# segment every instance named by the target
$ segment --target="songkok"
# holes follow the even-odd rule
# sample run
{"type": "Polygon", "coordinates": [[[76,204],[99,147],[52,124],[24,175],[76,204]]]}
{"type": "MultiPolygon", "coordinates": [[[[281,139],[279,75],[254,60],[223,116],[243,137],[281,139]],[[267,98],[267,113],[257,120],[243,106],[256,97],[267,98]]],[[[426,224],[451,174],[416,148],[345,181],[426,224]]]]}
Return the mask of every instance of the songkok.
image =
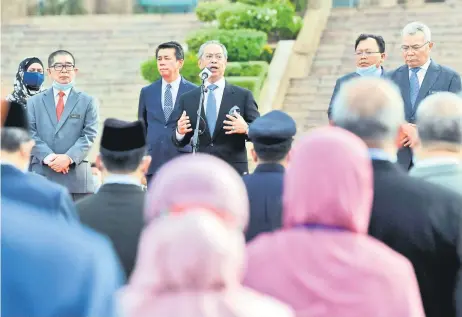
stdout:
{"type": "Polygon", "coordinates": [[[142,148],[146,146],[145,130],[143,122],[139,120],[132,122],[125,121],[111,118],[105,119],[101,142],[101,148],[110,151],[123,152],[142,148]]]}
{"type": "Polygon", "coordinates": [[[248,135],[250,140],[255,144],[268,145],[268,146],[281,144],[287,141],[291,142],[296,132],[296,122],[287,114],[278,110],[274,110],[258,118],[250,124],[248,135]]]}
{"type": "Polygon", "coordinates": [[[26,110],[24,106],[14,101],[9,101],[9,103],[4,125],[5,128],[19,128],[24,130],[29,131],[29,124],[26,110]]]}

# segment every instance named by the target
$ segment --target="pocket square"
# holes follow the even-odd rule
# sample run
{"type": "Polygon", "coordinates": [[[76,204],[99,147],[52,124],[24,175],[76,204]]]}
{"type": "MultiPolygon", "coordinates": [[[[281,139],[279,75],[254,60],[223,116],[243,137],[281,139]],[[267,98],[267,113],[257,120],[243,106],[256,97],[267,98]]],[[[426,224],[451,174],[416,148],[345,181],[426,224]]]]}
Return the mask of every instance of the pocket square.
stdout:
{"type": "Polygon", "coordinates": [[[228,114],[230,115],[234,115],[236,111],[239,115],[240,113],[240,108],[236,105],[234,105],[230,110],[228,114]]]}

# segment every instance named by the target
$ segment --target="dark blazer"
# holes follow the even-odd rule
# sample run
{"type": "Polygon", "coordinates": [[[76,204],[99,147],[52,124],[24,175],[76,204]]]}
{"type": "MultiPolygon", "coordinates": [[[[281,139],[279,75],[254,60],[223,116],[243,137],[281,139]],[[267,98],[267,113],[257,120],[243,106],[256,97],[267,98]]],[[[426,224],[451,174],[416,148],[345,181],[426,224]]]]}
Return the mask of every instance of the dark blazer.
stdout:
{"type": "Polygon", "coordinates": [[[247,189],[250,206],[250,218],[248,227],[245,234],[247,243],[259,234],[265,232],[270,232],[280,228],[282,225],[282,197],[283,189],[284,167],[279,164],[259,164],[256,168],[253,174],[245,175],[243,179],[247,189]]]}
{"type": "MultiPolygon", "coordinates": [[[[438,64],[432,60],[428,68],[425,76],[420,88],[418,96],[414,107],[413,108],[410,99],[410,91],[409,68],[406,64],[393,71],[388,74],[389,78],[399,86],[405,106],[405,118],[407,122],[415,123],[416,119],[416,112],[419,104],[428,96],[437,92],[445,91],[450,92],[457,93],[461,91],[461,78],[459,74],[453,70],[447,67],[438,64]]],[[[407,147],[401,149],[398,153],[398,163],[401,165],[407,170],[412,166],[412,150],[407,147]]]]}
{"type": "MultiPolygon", "coordinates": [[[[198,152],[207,153],[218,157],[224,160],[234,167],[240,175],[248,173],[248,164],[246,146],[247,135],[241,134],[235,134],[229,135],[225,134],[226,130],[223,129],[223,121],[227,119],[226,116],[234,106],[239,107],[240,113],[248,124],[259,117],[258,107],[251,92],[246,89],[230,84],[226,82],[215,128],[212,136],[207,125],[204,108],[202,111],[201,120],[199,124],[202,133],[199,137],[199,147],[198,152]]],[[[184,109],[190,118],[192,129],[196,128],[197,114],[201,91],[200,87],[181,95],[176,122],[180,117],[184,109]]],[[[176,128],[171,131],[173,142],[177,147],[183,147],[190,143],[194,131],[186,134],[182,141],[178,142],[176,138],[176,128]]]]}
{"type": "Polygon", "coordinates": [[[55,216],[61,217],[70,222],[78,222],[78,216],[74,204],[68,191],[65,187],[51,181],[40,175],[29,172],[25,173],[10,165],[4,164],[0,164],[1,174],[1,197],[16,201],[20,201],[31,206],[34,206],[33,210],[41,210],[55,216]]]}
{"type": "MultiPolygon", "coordinates": [[[[342,85],[349,80],[360,76],[359,74],[355,72],[351,72],[337,79],[329,105],[328,110],[328,117],[331,121],[331,117],[333,108],[333,104],[338,93],[342,85]]],[[[388,75],[387,74],[383,68],[382,66],[382,77],[386,77],[388,75]]]]}
{"type": "Polygon", "coordinates": [[[121,261],[127,277],[129,277],[133,269],[136,258],[140,234],[144,225],[143,213],[145,193],[140,186],[128,184],[103,184],[96,194],[85,197],[77,202],[77,208],[82,222],[97,231],[108,236],[111,240],[121,261]]]}
{"type": "Polygon", "coordinates": [[[178,148],[173,145],[171,141],[171,131],[176,128],[176,120],[181,114],[178,108],[178,102],[181,95],[197,87],[196,85],[182,78],[179,88],[173,111],[169,119],[165,120],[164,112],[162,106],[162,79],[158,80],[150,85],[141,89],[139,100],[138,114],[138,118],[144,121],[146,126],[148,154],[151,155],[152,159],[147,175],[153,175],[158,170],[160,166],[176,156],[180,154],[178,148]]]}
{"type": "Polygon", "coordinates": [[[425,310],[427,317],[456,317],[456,302],[462,310],[462,276],[456,277],[461,274],[462,248],[462,197],[456,193],[440,186],[410,176],[398,166],[387,161],[373,160],[374,178],[374,198],[369,230],[370,235],[380,240],[409,259],[413,265],[417,277],[425,310]]]}

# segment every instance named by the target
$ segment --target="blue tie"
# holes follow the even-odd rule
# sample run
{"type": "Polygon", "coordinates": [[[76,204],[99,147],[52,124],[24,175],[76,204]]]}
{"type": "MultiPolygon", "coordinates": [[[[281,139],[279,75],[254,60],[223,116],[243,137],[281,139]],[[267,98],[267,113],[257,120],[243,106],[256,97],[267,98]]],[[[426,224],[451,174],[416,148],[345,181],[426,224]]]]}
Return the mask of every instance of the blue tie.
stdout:
{"type": "Polygon", "coordinates": [[[167,122],[170,116],[173,111],[173,100],[171,90],[171,84],[167,84],[166,87],[164,97],[164,113],[166,122],[167,122]]]}
{"type": "Polygon", "coordinates": [[[206,117],[209,129],[211,135],[213,135],[215,129],[217,118],[217,112],[216,99],[213,92],[218,86],[212,84],[207,87],[208,91],[209,90],[206,108],[206,117]]]}
{"type": "Polygon", "coordinates": [[[410,98],[413,109],[414,108],[417,97],[419,93],[420,87],[419,81],[417,76],[417,72],[422,68],[420,67],[415,67],[417,68],[412,68],[410,69],[412,73],[411,72],[410,81],[410,98]]]}

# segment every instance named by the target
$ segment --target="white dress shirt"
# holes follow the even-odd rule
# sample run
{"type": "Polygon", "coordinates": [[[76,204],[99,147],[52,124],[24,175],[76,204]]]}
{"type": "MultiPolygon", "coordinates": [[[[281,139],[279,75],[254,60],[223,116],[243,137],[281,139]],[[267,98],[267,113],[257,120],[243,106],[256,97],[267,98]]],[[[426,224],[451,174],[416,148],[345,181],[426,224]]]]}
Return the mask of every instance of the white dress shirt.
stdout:
{"type": "MultiPolygon", "coordinates": [[[[175,105],[178,94],[179,88],[182,78],[180,75],[176,80],[171,83],[170,82],[171,87],[170,89],[172,96],[173,107],[175,105]]],[[[163,111],[165,106],[164,104],[165,100],[165,93],[166,87],[168,84],[163,78],[162,80],[162,94],[161,99],[162,107],[163,111]]]]}
{"type": "MultiPolygon", "coordinates": [[[[425,77],[427,71],[431,62],[431,59],[429,59],[425,64],[421,66],[421,68],[417,73],[418,80],[419,82],[419,86],[421,86],[425,77]]],[[[412,72],[409,67],[409,78],[411,77],[412,73],[412,72]]]]}
{"type": "MultiPolygon", "coordinates": [[[[225,79],[224,77],[214,83],[210,83],[209,81],[206,81],[205,86],[206,88],[212,84],[216,85],[218,87],[212,92],[213,91],[207,89],[205,93],[204,100],[204,111],[206,115],[207,113],[207,102],[209,94],[212,93],[214,94],[216,102],[216,110],[217,116],[218,118],[219,111],[223,97],[224,90],[226,83],[225,79]]],[[[176,133],[176,137],[178,141],[180,141],[185,137],[179,133],[177,128],[176,133]]]]}

